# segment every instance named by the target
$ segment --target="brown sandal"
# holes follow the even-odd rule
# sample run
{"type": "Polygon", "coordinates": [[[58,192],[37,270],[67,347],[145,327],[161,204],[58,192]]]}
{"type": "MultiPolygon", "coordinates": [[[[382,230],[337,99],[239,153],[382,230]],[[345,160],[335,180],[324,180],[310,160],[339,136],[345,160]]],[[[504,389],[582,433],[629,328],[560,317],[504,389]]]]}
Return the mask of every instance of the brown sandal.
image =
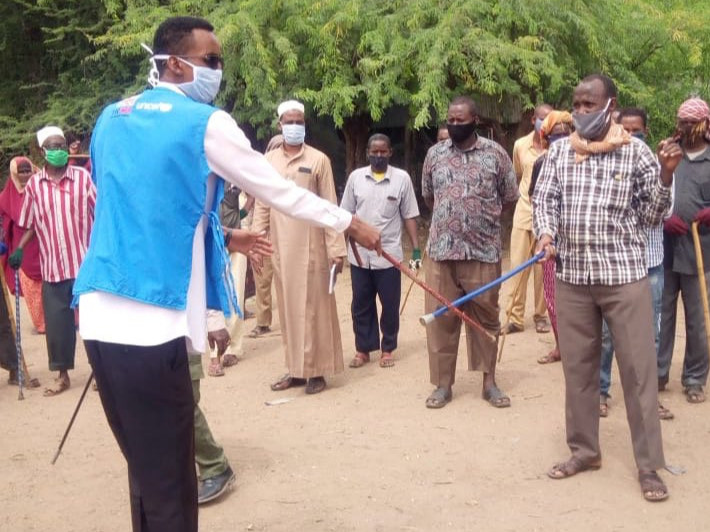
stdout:
{"type": "Polygon", "coordinates": [[[565,462],[555,464],[547,473],[548,477],[555,479],[562,479],[570,477],[587,470],[598,470],[601,466],[601,462],[584,462],[576,457],[573,456],[565,462]]]}
{"type": "Polygon", "coordinates": [[[537,364],[548,364],[557,362],[561,361],[561,356],[559,351],[560,350],[556,348],[545,355],[537,359],[537,364]]]}
{"type": "Polygon", "coordinates": [[[354,368],[359,368],[370,362],[370,358],[369,354],[364,353],[360,352],[357,352],[354,357],[349,364],[349,367],[354,368]]]}
{"type": "Polygon", "coordinates": [[[54,381],[54,386],[45,388],[43,395],[46,397],[52,397],[58,395],[70,388],[70,382],[68,379],[56,378],[54,381]]]}
{"type": "Polygon", "coordinates": [[[220,377],[225,375],[225,373],[222,365],[216,358],[215,361],[211,361],[208,367],[208,375],[212,377],[220,377]]]}
{"type": "Polygon", "coordinates": [[[271,391],[282,391],[288,389],[292,387],[300,386],[304,386],[306,383],[306,379],[300,378],[296,378],[287,373],[282,376],[274,383],[270,385],[271,391]]]}
{"type": "Polygon", "coordinates": [[[380,359],[379,364],[380,367],[383,368],[393,367],[395,364],[393,356],[391,352],[383,352],[380,359]]]}
{"type": "Polygon", "coordinates": [[[655,471],[639,471],[638,478],[644,498],[648,501],[653,502],[659,502],[668,498],[669,494],[666,485],[655,471]]]}

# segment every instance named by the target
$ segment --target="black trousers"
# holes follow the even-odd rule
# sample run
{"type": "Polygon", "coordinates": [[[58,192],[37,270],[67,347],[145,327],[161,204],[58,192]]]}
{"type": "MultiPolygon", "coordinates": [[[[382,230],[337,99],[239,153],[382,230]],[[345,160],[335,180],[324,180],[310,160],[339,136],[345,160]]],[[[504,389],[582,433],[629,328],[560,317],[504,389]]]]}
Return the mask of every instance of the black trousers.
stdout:
{"type": "Polygon", "coordinates": [[[197,482],[194,460],[194,401],[185,338],[178,338],[161,345],[148,347],[124,345],[95,341],[85,341],[86,351],[95,376],[102,404],[109,424],[127,462],[133,532],[196,532],[198,528],[197,507],[197,482]]]}
{"type": "Polygon", "coordinates": [[[17,354],[15,344],[15,339],[10,320],[10,310],[7,306],[4,298],[0,304],[0,367],[9,371],[17,369],[17,354]]]}
{"type": "Polygon", "coordinates": [[[384,353],[396,350],[397,345],[397,337],[399,329],[399,307],[401,295],[401,272],[394,267],[385,269],[366,269],[351,265],[351,277],[353,296],[351,307],[355,337],[356,351],[367,353],[381,349],[384,353]],[[382,308],[379,326],[378,321],[376,302],[378,295],[382,308]],[[380,327],[382,332],[382,340],[380,344],[380,327]]]}
{"type": "Polygon", "coordinates": [[[74,369],[76,341],[76,333],[75,312],[71,307],[74,279],[70,279],[54,283],[50,282],[42,282],[42,303],[45,316],[46,332],[46,340],[49,362],[49,370],[54,371],[60,371],[74,369]]]}

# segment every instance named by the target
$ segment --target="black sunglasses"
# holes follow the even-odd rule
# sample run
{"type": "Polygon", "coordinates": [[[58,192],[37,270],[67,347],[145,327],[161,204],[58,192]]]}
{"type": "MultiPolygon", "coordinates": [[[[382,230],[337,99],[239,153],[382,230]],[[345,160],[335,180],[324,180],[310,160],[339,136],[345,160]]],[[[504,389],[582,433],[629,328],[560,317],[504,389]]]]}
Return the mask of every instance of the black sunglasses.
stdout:
{"type": "Polygon", "coordinates": [[[208,68],[215,70],[220,68],[224,68],[224,60],[223,56],[216,54],[206,54],[208,55],[201,56],[181,55],[177,57],[192,59],[190,58],[194,58],[201,59],[208,68]]]}

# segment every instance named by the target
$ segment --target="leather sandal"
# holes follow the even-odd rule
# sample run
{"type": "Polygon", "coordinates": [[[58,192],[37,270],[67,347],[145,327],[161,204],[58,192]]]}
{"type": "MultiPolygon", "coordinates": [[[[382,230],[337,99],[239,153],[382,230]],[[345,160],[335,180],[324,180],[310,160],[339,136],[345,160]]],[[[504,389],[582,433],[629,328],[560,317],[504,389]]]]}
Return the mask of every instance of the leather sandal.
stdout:
{"type": "Polygon", "coordinates": [[[566,461],[555,464],[547,473],[548,477],[555,479],[561,479],[568,478],[586,470],[598,470],[601,466],[601,461],[584,462],[578,458],[573,456],[566,461]]]}
{"type": "Polygon", "coordinates": [[[282,391],[292,387],[300,386],[304,386],[306,383],[306,379],[300,378],[296,378],[287,373],[283,375],[274,383],[270,385],[271,391],[282,391]]]}
{"type": "Polygon", "coordinates": [[[436,409],[444,407],[447,403],[451,401],[452,397],[452,392],[451,388],[437,387],[430,395],[426,400],[425,405],[428,408],[436,409]]]}

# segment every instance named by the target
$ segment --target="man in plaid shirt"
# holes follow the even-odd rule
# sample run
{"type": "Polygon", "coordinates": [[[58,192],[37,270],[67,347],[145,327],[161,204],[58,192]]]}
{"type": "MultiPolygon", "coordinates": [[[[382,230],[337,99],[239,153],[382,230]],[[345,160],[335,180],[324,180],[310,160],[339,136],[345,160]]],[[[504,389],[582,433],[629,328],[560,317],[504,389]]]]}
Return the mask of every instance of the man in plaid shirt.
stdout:
{"type": "Polygon", "coordinates": [[[555,465],[548,473],[551,478],[560,479],[601,466],[598,409],[601,330],[602,318],[608,323],[615,346],[641,489],[646,500],[657,501],[668,498],[667,488],[655,471],[665,466],[657,407],[657,379],[650,286],[647,278],[646,227],[659,224],[670,207],[673,172],[681,157],[680,146],[669,140],[662,143],[657,160],[646,144],[632,137],[620,125],[612,123],[611,116],[616,107],[616,87],[609,77],[594,74],[583,79],[573,93],[575,134],[551,145],[533,197],[534,229],[538,242],[537,251],[545,250],[545,261],[556,254],[557,278],[556,291],[560,347],[566,386],[566,420],[567,442],[572,454],[569,460],[555,465]]]}

